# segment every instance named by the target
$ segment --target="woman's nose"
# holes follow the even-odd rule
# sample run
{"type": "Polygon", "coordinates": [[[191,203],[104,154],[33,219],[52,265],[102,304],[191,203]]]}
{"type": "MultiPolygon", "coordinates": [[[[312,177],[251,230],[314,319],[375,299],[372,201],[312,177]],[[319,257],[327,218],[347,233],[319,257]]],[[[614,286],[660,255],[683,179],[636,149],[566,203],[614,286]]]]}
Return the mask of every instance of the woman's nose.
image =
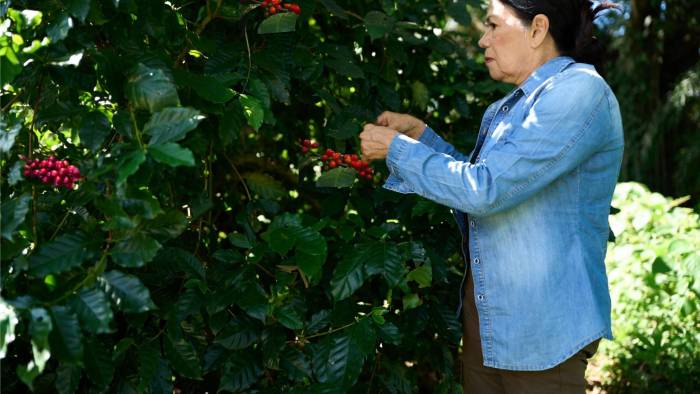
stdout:
{"type": "Polygon", "coordinates": [[[485,49],[487,46],[487,33],[483,33],[481,37],[478,42],[478,46],[483,49],[485,49]]]}

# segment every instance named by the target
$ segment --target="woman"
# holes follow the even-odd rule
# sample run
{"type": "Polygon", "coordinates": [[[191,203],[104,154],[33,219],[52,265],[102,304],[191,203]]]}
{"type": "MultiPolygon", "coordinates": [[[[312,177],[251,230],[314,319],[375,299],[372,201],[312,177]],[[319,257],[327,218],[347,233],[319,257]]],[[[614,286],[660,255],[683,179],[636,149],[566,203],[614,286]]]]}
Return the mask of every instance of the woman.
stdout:
{"type": "Polygon", "coordinates": [[[415,193],[452,208],[463,238],[466,285],[459,291],[464,300],[463,373],[467,393],[539,393],[584,392],[587,360],[596,350],[600,338],[612,339],[609,296],[604,261],[609,231],[607,217],[623,154],[623,133],[617,99],[590,63],[596,46],[592,33],[592,22],[598,12],[614,5],[604,3],[593,9],[590,0],[491,0],[488,8],[487,29],[479,41],[491,78],[517,86],[512,92],[486,109],[475,149],[469,156],[464,156],[421,121],[408,115],[384,112],[360,134],[363,155],[370,160],[385,159],[391,174],[384,187],[402,193],[415,193]]]}

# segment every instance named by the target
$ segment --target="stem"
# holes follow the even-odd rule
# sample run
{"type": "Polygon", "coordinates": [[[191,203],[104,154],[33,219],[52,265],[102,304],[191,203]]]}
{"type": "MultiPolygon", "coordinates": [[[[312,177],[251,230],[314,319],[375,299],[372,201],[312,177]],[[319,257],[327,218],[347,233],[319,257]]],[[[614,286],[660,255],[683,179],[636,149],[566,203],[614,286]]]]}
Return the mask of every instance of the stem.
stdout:
{"type": "Polygon", "coordinates": [[[21,97],[24,92],[19,92],[21,93],[16,94],[8,103],[4,105],[0,111],[0,112],[4,112],[9,109],[9,107],[21,97]]]}
{"type": "Polygon", "coordinates": [[[95,266],[95,270],[88,273],[84,279],[71,289],[71,290],[55,300],[49,302],[49,305],[54,305],[59,303],[71,296],[84,287],[86,284],[95,280],[97,275],[101,274],[104,270],[106,265],[106,258],[108,253],[109,247],[109,243],[104,249],[101,258],[95,266]]]}
{"type": "Polygon", "coordinates": [[[244,180],[233,161],[224,153],[225,158],[229,163],[237,175],[243,186],[249,201],[252,201],[252,198],[248,188],[244,180]]]}
{"type": "MultiPolygon", "coordinates": [[[[37,97],[32,109],[33,110],[31,123],[29,129],[27,149],[28,149],[27,156],[28,160],[31,160],[33,156],[33,140],[36,120],[38,111],[42,96],[42,90],[44,77],[43,73],[37,84],[36,91],[37,89],[37,97]]],[[[35,247],[37,247],[39,243],[37,227],[37,217],[38,215],[36,186],[32,186],[32,230],[35,247]]]]}
{"type": "Polygon", "coordinates": [[[61,221],[52,235],[49,240],[53,240],[64,224],[67,219],[69,214],[70,214],[70,209],[64,216],[61,221]]]}
{"type": "Polygon", "coordinates": [[[251,52],[247,33],[247,21],[244,27],[244,33],[247,51],[248,65],[247,75],[246,78],[245,82],[243,86],[242,92],[245,93],[250,77],[252,66],[251,56],[251,52]]]}
{"type": "Polygon", "coordinates": [[[346,324],[337,328],[328,330],[328,331],[307,336],[303,336],[298,338],[299,339],[287,341],[287,343],[295,343],[305,341],[309,339],[323,336],[332,334],[339,331],[343,330],[354,325],[371,316],[371,313],[369,313],[364,316],[351,323],[346,324]]]}
{"type": "Polygon", "coordinates": [[[138,126],[138,125],[133,109],[130,104],[129,109],[128,109],[134,130],[134,134],[135,136],[140,149],[143,150],[144,148],[142,141],[141,131],[138,126]]]}
{"type": "MultiPolygon", "coordinates": [[[[224,0],[217,0],[217,4],[215,9],[212,13],[209,0],[207,0],[207,16],[196,27],[195,31],[197,35],[200,35],[209,23],[218,17],[223,1],[224,0]]],[[[187,52],[187,46],[180,51],[177,57],[173,66],[173,68],[177,67],[183,60],[187,52]]]]}

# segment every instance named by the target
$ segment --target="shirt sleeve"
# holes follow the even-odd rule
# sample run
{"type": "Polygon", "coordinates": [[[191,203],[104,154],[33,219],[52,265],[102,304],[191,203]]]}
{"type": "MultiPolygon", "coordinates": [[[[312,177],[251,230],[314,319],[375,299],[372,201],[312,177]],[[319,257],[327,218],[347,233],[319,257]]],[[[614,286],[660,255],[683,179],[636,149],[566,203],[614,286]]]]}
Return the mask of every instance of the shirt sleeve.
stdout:
{"type": "MultiPolygon", "coordinates": [[[[461,153],[452,145],[439,136],[432,128],[426,125],[426,126],[421,136],[417,141],[438,152],[446,154],[458,160],[467,161],[469,160],[468,156],[461,153]]],[[[414,192],[409,185],[403,182],[403,180],[393,173],[390,173],[383,186],[385,188],[397,192],[406,194],[414,192]]]]}
{"type": "Polygon", "coordinates": [[[469,160],[468,156],[460,152],[451,144],[446,141],[437,134],[433,129],[428,126],[427,125],[418,141],[424,144],[438,152],[446,154],[458,160],[465,161],[469,160]]]}
{"type": "Polygon", "coordinates": [[[559,177],[574,169],[598,150],[608,139],[603,134],[610,129],[611,116],[603,81],[585,75],[568,78],[578,80],[558,86],[554,85],[543,91],[533,104],[522,122],[514,126],[509,134],[497,142],[478,163],[472,164],[436,150],[404,135],[396,135],[390,145],[386,161],[392,175],[402,182],[398,185],[388,185],[388,189],[406,193],[412,192],[454,209],[478,216],[487,215],[513,207],[538,192],[559,177]]]}

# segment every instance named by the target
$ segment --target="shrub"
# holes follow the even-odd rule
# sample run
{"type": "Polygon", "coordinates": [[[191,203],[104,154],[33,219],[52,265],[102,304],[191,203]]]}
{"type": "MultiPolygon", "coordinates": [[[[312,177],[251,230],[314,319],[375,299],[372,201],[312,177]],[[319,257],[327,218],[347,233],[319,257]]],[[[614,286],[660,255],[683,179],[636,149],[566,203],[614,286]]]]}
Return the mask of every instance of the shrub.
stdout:
{"type": "Polygon", "coordinates": [[[607,261],[613,307],[613,332],[615,341],[604,341],[597,357],[607,372],[603,384],[609,393],[694,393],[700,385],[698,370],[700,363],[700,315],[698,311],[700,291],[700,223],[697,214],[690,209],[678,206],[687,199],[674,200],[652,192],[639,183],[620,183],[616,189],[613,204],[621,210],[610,217],[611,226],[618,239],[609,250],[607,261]]]}
{"type": "Polygon", "coordinates": [[[257,3],[230,0],[188,1],[85,0],[51,1],[14,0],[0,4],[0,47],[2,198],[2,300],[0,304],[0,349],[3,389],[13,393],[28,387],[40,392],[217,392],[413,392],[424,386],[441,393],[459,391],[458,349],[461,332],[455,314],[462,264],[458,254],[458,234],[447,209],[415,197],[404,197],[379,189],[387,168],[374,163],[375,179],[358,181],[352,169],[338,168],[320,178],[318,160],[300,151],[299,141],[309,139],[336,151],[356,154],[360,127],[384,110],[413,112],[467,150],[477,134],[457,131],[477,129],[483,108],[503,93],[503,86],[490,81],[476,50],[471,19],[484,14],[479,1],[297,1],[301,12],[264,12],[257,3]],[[56,177],[24,179],[24,162],[53,156],[79,168],[80,180],[54,187],[56,177]]]}

